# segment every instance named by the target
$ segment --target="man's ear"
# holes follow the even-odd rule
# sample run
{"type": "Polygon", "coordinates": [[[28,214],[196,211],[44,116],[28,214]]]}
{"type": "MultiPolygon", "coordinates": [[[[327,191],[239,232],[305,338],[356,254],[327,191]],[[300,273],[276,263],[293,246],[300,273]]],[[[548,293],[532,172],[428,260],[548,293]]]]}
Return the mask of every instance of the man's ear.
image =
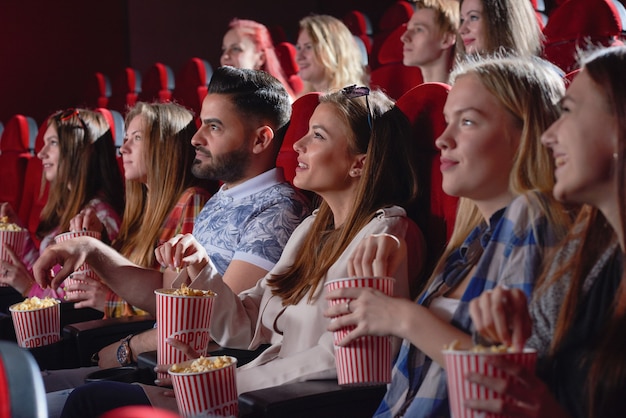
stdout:
{"type": "Polygon", "coordinates": [[[269,147],[271,147],[275,136],[274,132],[272,128],[266,125],[260,127],[255,130],[255,137],[253,145],[252,152],[256,154],[259,154],[269,147]]]}
{"type": "Polygon", "coordinates": [[[452,47],[456,44],[457,34],[453,32],[447,32],[442,36],[441,43],[442,49],[447,49],[452,47]]]}

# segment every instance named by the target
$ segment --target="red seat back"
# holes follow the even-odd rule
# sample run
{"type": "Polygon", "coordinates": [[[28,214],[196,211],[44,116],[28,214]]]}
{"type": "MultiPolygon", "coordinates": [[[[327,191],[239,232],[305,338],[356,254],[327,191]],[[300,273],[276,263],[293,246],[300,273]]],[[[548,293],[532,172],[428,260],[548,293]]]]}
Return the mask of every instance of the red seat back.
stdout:
{"type": "Polygon", "coordinates": [[[28,151],[32,143],[34,147],[34,138],[36,135],[36,124],[32,118],[22,115],[15,115],[8,120],[0,138],[0,177],[1,181],[0,194],[0,202],[8,202],[17,213],[20,206],[24,183],[27,162],[34,156],[28,151]]]}
{"type": "Polygon", "coordinates": [[[568,0],[552,11],[543,32],[546,38],[544,49],[544,57],[559,67],[567,73],[573,71],[577,66],[576,54],[579,47],[584,48],[588,42],[605,46],[623,44],[618,39],[622,30],[622,26],[618,11],[613,3],[609,0],[568,0]]]}
{"type": "Polygon", "coordinates": [[[108,108],[118,111],[123,115],[125,115],[128,108],[133,106],[136,102],[141,91],[142,78],[138,70],[130,67],[127,67],[120,72],[116,77],[112,85],[112,93],[109,102],[108,108]]]}
{"type": "Polygon", "coordinates": [[[292,105],[292,113],[289,125],[285,134],[281,148],[277,157],[277,161],[276,165],[283,168],[286,179],[292,184],[295,175],[295,169],[297,165],[297,160],[298,154],[293,148],[293,144],[301,138],[308,132],[309,120],[319,102],[320,93],[315,92],[306,94],[296,100],[292,105]]]}
{"type": "Polygon", "coordinates": [[[40,241],[35,234],[40,221],[40,214],[47,201],[49,189],[49,183],[44,183],[42,191],[42,176],[43,172],[41,160],[36,157],[37,153],[42,149],[44,144],[43,137],[47,128],[47,118],[40,126],[35,139],[34,152],[35,156],[29,160],[26,167],[24,189],[18,213],[19,218],[23,221],[30,233],[31,237],[38,247],[40,241]]]}
{"type": "MultiPolygon", "coordinates": [[[[125,133],[125,124],[124,119],[118,111],[104,108],[99,108],[95,110],[103,115],[109,124],[116,149],[119,151],[119,149],[123,144],[125,133]]],[[[121,176],[124,178],[124,170],[122,157],[118,153],[117,157],[116,157],[121,176]]]]}
{"type": "Polygon", "coordinates": [[[424,83],[410,90],[397,100],[397,105],[407,117],[411,123],[418,150],[418,159],[417,164],[420,177],[420,198],[416,220],[423,232],[428,246],[428,258],[430,265],[426,266],[429,274],[443,250],[453,230],[456,213],[458,198],[445,194],[442,188],[442,175],[440,169],[440,152],[434,141],[442,134],[446,127],[443,110],[450,87],[441,83],[424,83]]]}
{"type": "Polygon", "coordinates": [[[184,63],[177,73],[175,79],[175,86],[173,96],[176,101],[194,112],[196,116],[199,116],[201,110],[202,102],[207,93],[207,88],[213,73],[211,65],[205,60],[197,57],[193,57],[184,63]]]}
{"type": "Polygon", "coordinates": [[[372,47],[372,27],[369,18],[363,13],[357,10],[351,10],[344,15],[342,20],[343,22],[353,35],[362,40],[368,55],[371,53],[372,47]]]}
{"type": "Polygon", "coordinates": [[[304,83],[298,74],[299,68],[296,59],[297,52],[295,46],[288,42],[281,42],[275,46],[276,55],[283,70],[290,86],[295,95],[297,95],[301,93],[304,87],[304,83]]]}
{"type": "Polygon", "coordinates": [[[168,65],[158,62],[150,67],[142,76],[141,92],[139,93],[138,100],[148,102],[158,101],[159,102],[166,102],[171,100],[173,91],[175,86],[175,80],[173,71],[168,65]]]}
{"type": "Polygon", "coordinates": [[[85,91],[85,106],[89,108],[104,107],[108,107],[109,98],[111,97],[112,91],[111,83],[107,75],[101,72],[95,72],[88,80],[85,91]]]}
{"type": "Polygon", "coordinates": [[[378,29],[373,38],[372,48],[370,56],[370,68],[374,69],[379,66],[378,57],[379,59],[379,52],[388,36],[396,29],[409,21],[414,12],[413,6],[406,1],[402,0],[398,0],[386,9],[380,19],[378,25],[378,29]]]}

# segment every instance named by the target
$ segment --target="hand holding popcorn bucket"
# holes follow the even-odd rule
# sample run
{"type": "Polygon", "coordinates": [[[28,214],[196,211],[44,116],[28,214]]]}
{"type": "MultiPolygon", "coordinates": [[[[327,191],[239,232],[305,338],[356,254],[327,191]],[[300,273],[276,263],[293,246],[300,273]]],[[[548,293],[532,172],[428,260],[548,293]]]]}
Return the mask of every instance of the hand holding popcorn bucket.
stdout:
{"type": "MultiPolygon", "coordinates": [[[[350,386],[365,386],[385,384],[391,382],[391,339],[387,336],[364,336],[354,341],[350,345],[342,347],[337,345],[354,327],[352,326],[343,328],[333,333],[335,348],[335,356],[339,385],[350,386]]],[[[362,288],[367,287],[375,289],[387,295],[392,296],[395,279],[388,277],[353,277],[330,280],[325,284],[327,291],[348,287],[362,288]]],[[[329,306],[349,303],[350,299],[337,299],[329,301],[329,306]]]]}
{"type": "MultiPolygon", "coordinates": [[[[157,364],[162,365],[180,363],[188,359],[186,355],[166,342],[167,338],[172,337],[187,344],[200,355],[205,355],[210,341],[209,328],[213,299],[217,295],[210,291],[205,291],[184,287],[180,289],[155,289],[156,299],[157,333],[157,364]]],[[[157,377],[161,379],[167,377],[167,373],[159,373],[157,377]]]]}
{"type": "MultiPolygon", "coordinates": [[[[12,264],[13,262],[8,252],[4,247],[6,245],[10,247],[19,259],[23,258],[26,240],[28,235],[28,231],[16,225],[18,224],[8,223],[8,217],[2,217],[0,220],[0,262],[12,264]]],[[[5,284],[0,284],[0,286],[8,286],[5,284]]]]}
{"type": "MultiPolygon", "coordinates": [[[[58,235],[54,238],[56,243],[60,243],[75,238],[83,236],[87,236],[95,238],[99,240],[101,239],[101,233],[97,231],[74,231],[63,233],[58,235]]],[[[82,273],[87,277],[96,280],[100,280],[87,263],[85,263],[78,267],[77,271],[75,272],[82,273]]],[[[69,278],[64,281],[71,281],[75,279],[69,278]]]]}
{"type": "Polygon", "coordinates": [[[502,346],[496,347],[479,347],[468,350],[459,350],[452,348],[443,350],[445,362],[450,406],[451,413],[453,418],[505,418],[505,415],[500,414],[475,411],[464,406],[464,402],[469,399],[480,399],[484,400],[501,398],[502,395],[466,380],[467,373],[473,372],[492,377],[505,378],[506,376],[503,371],[492,366],[486,361],[489,357],[497,356],[511,362],[522,365],[526,369],[534,373],[537,356],[537,352],[529,348],[522,351],[513,351],[502,346]]]}
{"type": "Polygon", "coordinates": [[[18,345],[25,348],[31,348],[45,346],[60,341],[60,305],[58,300],[50,298],[41,299],[34,297],[13,305],[9,307],[14,324],[18,345]]]}
{"type": "Polygon", "coordinates": [[[237,359],[229,356],[220,356],[218,357],[203,357],[174,365],[167,371],[171,377],[179,412],[184,417],[216,416],[233,417],[238,416],[238,396],[236,382],[236,369],[237,359]]]}

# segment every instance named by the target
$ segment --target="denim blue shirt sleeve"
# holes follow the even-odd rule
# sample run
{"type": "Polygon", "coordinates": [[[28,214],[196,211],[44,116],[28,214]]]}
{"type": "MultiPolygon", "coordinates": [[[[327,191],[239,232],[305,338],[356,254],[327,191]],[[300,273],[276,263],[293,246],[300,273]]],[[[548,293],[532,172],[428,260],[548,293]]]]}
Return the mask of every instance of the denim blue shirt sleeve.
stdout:
{"type": "MultiPolygon", "coordinates": [[[[470,335],[473,328],[469,312],[469,302],[484,291],[504,284],[512,288],[521,288],[529,297],[542,266],[542,261],[547,248],[556,245],[557,238],[555,232],[538,203],[541,195],[534,193],[527,196],[519,196],[507,207],[495,213],[489,223],[485,222],[474,229],[459,248],[448,257],[442,273],[433,282],[417,303],[427,304],[429,298],[445,283],[452,287],[461,282],[473,266],[471,260],[479,256],[475,270],[453,316],[452,324],[470,335]]],[[[392,381],[384,398],[376,413],[375,417],[435,417],[450,416],[445,371],[416,347],[404,341],[393,368],[392,381]]]]}

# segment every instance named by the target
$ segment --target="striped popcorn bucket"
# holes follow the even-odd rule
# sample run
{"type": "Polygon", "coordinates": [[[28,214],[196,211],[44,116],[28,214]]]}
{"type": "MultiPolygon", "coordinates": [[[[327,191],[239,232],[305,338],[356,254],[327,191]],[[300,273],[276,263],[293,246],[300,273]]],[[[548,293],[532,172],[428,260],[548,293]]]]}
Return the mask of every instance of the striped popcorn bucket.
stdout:
{"type": "Polygon", "coordinates": [[[44,308],[24,311],[13,309],[17,304],[9,307],[13,321],[18,345],[25,348],[31,348],[45,346],[60,341],[60,303],[52,306],[44,308]]]}
{"type": "MultiPolygon", "coordinates": [[[[209,331],[210,319],[214,296],[184,296],[171,294],[175,289],[155,289],[156,299],[157,331],[157,363],[163,365],[168,365],[188,360],[188,357],[178,350],[166,343],[166,338],[173,337],[189,345],[200,355],[206,354],[210,338],[209,331]]],[[[167,373],[157,373],[160,379],[167,377],[167,373]]]]}
{"type": "MultiPolygon", "coordinates": [[[[83,236],[89,236],[101,240],[101,233],[96,231],[75,231],[73,232],[68,232],[57,235],[54,237],[55,243],[59,243],[75,238],[83,236]]],[[[85,274],[85,276],[95,280],[100,280],[97,276],[91,269],[87,263],[82,264],[76,271],[76,272],[85,274]]]]}
{"type": "MultiPolygon", "coordinates": [[[[4,230],[0,230],[0,261],[12,264],[14,263],[8,253],[4,248],[4,244],[10,246],[13,251],[20,260],[23,257],[25,244],[28,231],[24,230],[18,231],[4,230]]],[[[8,285],[0,283],[0,286],[8,286],[8,285]]]]}
{"type": "MultiPolygon", "coordinates": [[[[390,337],[370,336],[361,337],[347,346],[341,347],[337,345],[354,327],[346,327],[332,333],[335,345],[335,358],[339,385],[350,386],[365,386],[385,384],[391,382],[391,342],[390,337]]],[[[350,287],[366,287],[373,288],[392,297],[395,279],[388,277],[355,277],[330,280],[325,285],[328,292],[339,288],[350,287]]],[[[336,299],[329,301],[329,305],[340,304],[346,304],[349,299],[336,299]]]]}
{"type": "MultiPolygon", "coordinates": [[[[179,412],[184,417],[200,417],[211,416],[238,417],[238,396],[236,384],[236,369],[237,359],[230,356],[231,364],[225,367],[197,373],[178,373],[169,371],[172,381],[179,412]]],[[[190,365],[193,360],[189,360],[179,365],[184,367],[190,365]]],[[[216,357],[209,357],[210,361],[216,357]]]]}
{"type": "Polygon", "coordinates": [[[470,399],[481,399],[485,400],[499,398],[501,395],[476,384],[466,381],[465,377],[468,372],[475,372],[492,377],[506,377],[504,372],[486,363],[487,358],[497,356],[521,365],[528,370],[534,373],[537,356],[536,350],[526,349],[522,352],[479,352],[452,350],[443,350],[445,361],[450,407],[453,418],[504,418],[506,415],[476,411],[464,407],[464,401],[470,399]]]}

